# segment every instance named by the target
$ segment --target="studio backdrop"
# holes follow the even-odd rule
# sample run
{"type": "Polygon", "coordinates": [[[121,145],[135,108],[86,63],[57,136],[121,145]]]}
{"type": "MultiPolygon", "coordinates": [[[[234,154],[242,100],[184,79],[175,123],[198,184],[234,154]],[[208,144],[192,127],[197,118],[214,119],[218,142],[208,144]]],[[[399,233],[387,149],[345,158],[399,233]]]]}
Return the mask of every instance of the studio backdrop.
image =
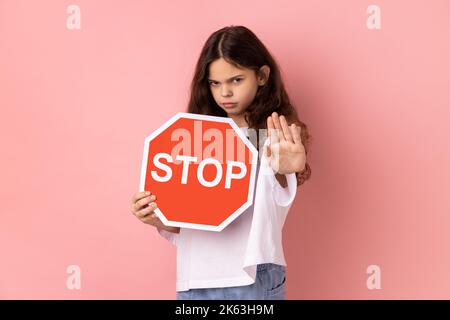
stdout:
{"type": "Polygon", "coordinates": [[[264,42],[279,64],[290,97],[302,121],[307,124],[312,137],[308,160],[312,170],[311,178],[299,188],[284,227],[284,247],[287,263],[287,299],[363,299],[450,298],[450,127],[450,4],[449,0],[301,1],[212,1],[0,0],[0,299],[175,299],[176,248],[150,226],[140,223],[130,211],[131,196],[138,191],[144,138],[177,112],[186,111],[192,77],[201,48],[210,33],[229,25],[246,25],[264,42]]]}

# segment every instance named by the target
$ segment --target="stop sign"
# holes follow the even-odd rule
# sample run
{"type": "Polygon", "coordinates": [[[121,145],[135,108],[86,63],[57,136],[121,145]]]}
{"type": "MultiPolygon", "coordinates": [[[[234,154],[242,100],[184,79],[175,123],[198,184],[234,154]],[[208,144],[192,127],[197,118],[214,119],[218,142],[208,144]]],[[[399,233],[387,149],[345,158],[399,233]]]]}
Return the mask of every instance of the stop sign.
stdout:
{"type": "Polygon", "coordinates": [[[252,205],[255,184],[258,154],[257,150],[231,118],[218,117],[185,113],[178,113],[145,139],[143,158],[141,170],[140,191],[150,191],[157,196],[156,202],[159,207],[154,211],[164,224],[170,226],[215,231],[221,231],[241,214],[247,208],[252,205]]]}

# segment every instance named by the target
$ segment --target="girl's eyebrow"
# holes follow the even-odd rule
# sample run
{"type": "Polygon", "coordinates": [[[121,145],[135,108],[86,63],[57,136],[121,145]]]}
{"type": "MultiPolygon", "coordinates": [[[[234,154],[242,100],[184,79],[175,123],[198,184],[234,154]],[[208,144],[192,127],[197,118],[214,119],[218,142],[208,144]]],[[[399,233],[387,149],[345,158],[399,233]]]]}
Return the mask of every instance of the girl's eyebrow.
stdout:
{"type": "MultiPolygon", "coordinates": [[[[237,75],[236,75],[228,79],[227,81],[233,80],[233,79],[241,76],[245,76],[241,74],[237,75]]],[[[212,81],[219,82],[217,81],[212,79],[208,79],[208,81],[212,81]]]]}

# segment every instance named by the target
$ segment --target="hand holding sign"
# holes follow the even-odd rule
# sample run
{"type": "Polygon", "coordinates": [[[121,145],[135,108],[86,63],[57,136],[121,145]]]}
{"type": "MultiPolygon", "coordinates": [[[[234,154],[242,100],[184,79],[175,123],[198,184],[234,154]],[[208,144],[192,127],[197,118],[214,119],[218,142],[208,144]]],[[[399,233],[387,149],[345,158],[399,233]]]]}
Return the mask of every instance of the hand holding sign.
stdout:
{"type": "Polygon", "coordinates": [[[148,192],[139,192],[134,194],[131,200],[131,213],[142,222],[153,226],[160,229],[175,233],[179,233],[179,228],[175,227],[171,227],[165,226],[159,218],[154,212],[157,207],[157,203],[154,201],[158,198],[153,194],[147,191],[148,192]]]}

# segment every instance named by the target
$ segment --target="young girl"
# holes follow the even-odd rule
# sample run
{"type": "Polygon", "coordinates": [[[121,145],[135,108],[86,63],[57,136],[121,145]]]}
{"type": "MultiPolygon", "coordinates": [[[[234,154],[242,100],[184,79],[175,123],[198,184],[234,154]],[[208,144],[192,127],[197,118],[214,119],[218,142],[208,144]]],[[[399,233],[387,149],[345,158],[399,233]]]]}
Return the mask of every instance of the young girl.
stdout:
{"type": "Polygon", "coordinates": [[[157,195],[146,192],[137,192],[132,199],[132,212],[141,221],[156,227],[160,234],[177,246],[177,299],[285,299],[285,260],[282,245],[282,229],[288,211],[295,197],[297,187],[310,177],[311,171],[306,161],[307,148],[310,138],[306,125],[299,120],[285,90],[277,64],[266,48],[253,32],[242,26],[229,26],[214,32],[207,40],[200,55],[192,82],[188,112],[232,118],[244,133],[249,137],[250,128],[256,130],[269,130],[269,137],[255,143],[261,155],[258,160],[257,180],[253,204],[221,232],[215,232],[165,226],[153,212],[156,207],[157,195]]]}

